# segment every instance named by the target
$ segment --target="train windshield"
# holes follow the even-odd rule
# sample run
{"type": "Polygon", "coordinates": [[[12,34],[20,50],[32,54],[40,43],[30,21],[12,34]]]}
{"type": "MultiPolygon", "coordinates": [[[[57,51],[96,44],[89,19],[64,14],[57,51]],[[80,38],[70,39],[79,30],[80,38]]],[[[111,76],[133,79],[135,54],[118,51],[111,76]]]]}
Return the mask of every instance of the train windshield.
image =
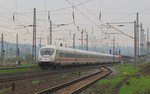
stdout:
{"type": "Polygon", "coordinates": [[[40,50],[40,54],[43,55],[52,55],[54,51],[54,49],[50,48],[44,48],[40,50]]]}

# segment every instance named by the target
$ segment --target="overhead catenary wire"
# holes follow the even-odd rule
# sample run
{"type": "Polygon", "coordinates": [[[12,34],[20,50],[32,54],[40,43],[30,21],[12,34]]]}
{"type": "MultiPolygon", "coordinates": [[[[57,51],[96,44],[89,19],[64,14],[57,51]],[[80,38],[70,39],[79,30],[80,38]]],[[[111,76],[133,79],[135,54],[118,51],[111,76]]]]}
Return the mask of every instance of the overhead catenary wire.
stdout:
{"type": "MultiPolygon", "coordinates": [[[[76,11],[77,10],[85,17],[92,23],[101,30],[102,30],[103,33],[103,30],[93,21],[87,16],[82,12],[75,6],[76,11]]],[[[71,6],[73,4],[71,3],[67,0],[66,0],[71,6]]]]}
{"type": "MultiPolygon", "coordinates": [[[[18,24],[18,21],[21,22],[17,19],[15,19],[15,12],[13,15],[13,18],[5,17],[7,18],[13,20],[11,21],[16,21],[18,24]]],[[[19,24],[23,25],[23,23],[26,24],[28,24],[23,22],[23,21],[20,23],[19,24]]],[[[64,26],[67,25],[73,24],[71,23],[68,24],[63,24],[64,26]]],[[[48,29],[46,28],[41,27],[37,25],[37,27],[43,28],[44,29],[48,29]]],[[[92,0],[87,0],[90,1],[92,0]]],[[[79,3],[82,4],[84,3],[79,3]]],[[[13,11],[12,10],[12,12],[13,12],[13,11]]],[[[62,25],[62,24],[61,23],[61,25],[62,25]]],[[[13,28],[13,30],[14,30],[14,29],[13,28]]],[[[20,31],[20,30],[19,29],[19,31],[20,31]]]]}
{"type": "MultiPolygon", "coordinates": [[[[43,30],[43,31],[46,31],[49,28],[46,26],[47,24],[45,23],[43,25],[39,24],[39,25],[37,25],[37,26],[39,30],[43,30]]],[[[24,12],[14,12],[14,11],[12,11],[10,12],[11,14],[14,13],[16,15],[17,14],[17,15],[27,16],[27,15],[24,15],[24,12]],[[11,13],[11,12],[13,12],[11,13]]],[[[66,9],[72,8],[73,6],[76,6],[77,7],[77,5],[81,4],[80,5],[84,6],[82,4],[83,4],[83,2],[82,3],[76,4],[76,5],[72,4],[72,6],[71,7],[69,7],[68,8],[66,7],[66,9]]],[[[54,10],[50,10],[51,12],[60,11],[63,10],[64,8],[63,8],[62,9],[60,8],[60,9],[54,9],[54,10]]],[[[75,17],[77,15],[77,13],[75,13],[75,11],[71,14],[74,15],[73,19],[74,18],[74,23],[76,19],[75,19],[75,17]]],[[[81,29],[81,25],[78,24],[76,26],[77,29],[81,29]]],[[[41,14],[41,13],[45,13],[46,11],[39,11],[39,14],[41,14]]],[[[17,20],[20,20],[18,18],[15,18],[15,21],[19,22],[17,20]]],[[[93,0],[87,0],[87,2],[86,3],[93,0]]],[[[37,21],[43,21],[40,19],[37,20],[37,21]]],[[[95,24],[94,25],[97,24],[90,18],[95,24]]],[[[27,23],[23,23],[21,22],[21,23],[23,25],[23,24],[27,24],[27,23]]],[[[81,11],[83,14],[86,14],[86,13],[84,13],[81,11]]],[[[28,12],[28,13],[33,13],[33,12],[28,12]]],[[[88,12],[91,12],[87,9],[88,12]]],[[[89,14],[93,14],[93,13],[89,13],[89,14]]],[[[124,14],[124,13],[120,13],[120,14],[124,14]]],[[[59,29],[63,29],[64,27],[59,29]]],[[[119,14],[119,13],[116,13],[116,14],[119,14]]],[[[27,17],[30,18],[30,16],[27,17]]],[[[99,26],[100,28],[102,27],[99,26]]],[[[104,12],[102,12],[103,14],[104,12]]],[[[98,25],[96,25],[97,27],[98,25]]],[[[19,32],[20,30],[18,30],[19,32]]],[[[74,7],[75,10],[75,7],[74,7]]],[[[67,26],[67,25],[64,25],[67,26]]],[[[12,18],[11,19],[12,20],[12,18]]],[[[16,24],[17,25],[17,23],[16,24]]],[[[57,26],[56,27],[57,28],[57,26]]],[[[70,29],[72,31],[72,30],[70,29]]],[[[79,9],[79,8],[78,8],[79,9]]],[[[81,13],[80,13],[81,14],[81,13]]],[[[113,14],[113,13],[112,13],[113,14]]],[[[115,13],[114,13],[115,14],[115,13]]],[[[45,21],[46,21],[46,20],[45,21]]],[[[19,23],[18,23],[19,24],[19,23]]],[[[75,30],[74,31],[75,31],[75,30]]]]}
{"type": "Polygon", "coordinates": [[[135,38],[127,34],[116,28],[108,23],[107,22],[108,25],[116,30],[129,37],[133,39],[135,38]]]}
{"type": "MultiPolygon", "coordinates": [[[[85,8],[89,13],[90,14],[94,17],[100,22],[103,23],[102,20],[98,19],[100,18],[96,16],[88,9],[87,9],[85,5],[80,5],[84,7],[82,8],[85,8]]],[[[80,2],[79,0],[77,1],[80,2]]]]}
{"type": "MultiPolygon", "coordinates": [[[[29,13],[34,13],[32,11],[28,12],[14,12],[13,10],[2,7],[0,7],[0,8],[11,12],[16,14],[29,13]]],[[[50,12],[61,11],[62,10],[71,9],[73,7],[63,7],[65,8],[61,8],[50,10],[50,12]]],[[[78,6],[85,4],[93,0],[88,0],[83,2],[82,2],[76,5],[75,6],[75,7],[78,6]]],[[[37,13],[43,12],[47,13],[47,11],[37,11],[37,13]]],[[[0,13],[1,13],[1,12],[0,11],[0,13]]]]}
{"type": "MultiPolygon", "coordinates": [[[[101,10],[99,16],[100,17],[95,16],[89,9],[87,9],[85,5],[80,5],[84,8],[86,8],[84,9],[90,13],[88,14],[90,14],[100,22],[100,24],[104,24],[101,19],[101,10]]],[[[99,29],[100,27],[102,31],[102,35],[104,32],[103,27],[102,29],[99,25],[99,29]]],[[[80,2],[79,0],[77,1],[80,2]]],[[[101,8],[100,7],[100,9],[101,9],[101,8]]]]}

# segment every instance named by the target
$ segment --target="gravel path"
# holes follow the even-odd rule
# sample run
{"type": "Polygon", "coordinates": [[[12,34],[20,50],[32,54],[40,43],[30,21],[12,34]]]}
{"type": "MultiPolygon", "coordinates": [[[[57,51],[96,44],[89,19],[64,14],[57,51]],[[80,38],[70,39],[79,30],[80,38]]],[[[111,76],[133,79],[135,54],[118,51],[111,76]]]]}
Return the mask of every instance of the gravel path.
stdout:
{"type": "Polygon", "coordinates": [[[111,77],[113,75],[117,74],[119,71],[118,70],[111,67],[107,67],[111,70],[112,70],[112,73],[107,77],[111,77]]]}
{"type": "MultiPolygon", "coordinates": [[[[65,82],[79,78],[78,74],[77,76],[67,77],[69,78],[64,77],[63,78],[64,74],[57,74],[59,75],[54,75],[42,77],[34,78],[23,80],[15,81],[14,84],[15,82],[15,91],[12,91],[11,89],[11,85],[13,82],[9,83],[11,82],[7,83],[2,83],[0,86],[5,86],[3,87],[2,88],[7,88],[8,90],[8,92],[2,94],[34,94],[36,92],[49,88],[55,86],[59,84],[65,83],[65,82]],[[33,84],[33,81],[41,81],[37,84],[33,84]]],[[[82,71],[84,70],[80,71],[83,72],[91,71],[90,69],[86,70],[82,71]]],[[[95,69],[92,69],[92,71],[96,71],[95,69]]],[[[68,71],[69,74],[72,71],[68,71]]],[[[80,70],[76,70],[74,71],[78,71],[80,70]]],[[[0,89],[1,91],[2,89],[0,87],[0,89]]],[[[84,75],[86,75],[85,73],[84,75]]]]}
{"type": "Polygon", "coordinates": [[[75,90],[77,90],[89,84],[90,83],[91,83],[96,80],[102,77],[110,72],[108,69],[102,68],[103,72],[102,72],[90,77],[80,81],[76,83],[71,85],[59,90],[52,94],[70,94],[75,90]]]}

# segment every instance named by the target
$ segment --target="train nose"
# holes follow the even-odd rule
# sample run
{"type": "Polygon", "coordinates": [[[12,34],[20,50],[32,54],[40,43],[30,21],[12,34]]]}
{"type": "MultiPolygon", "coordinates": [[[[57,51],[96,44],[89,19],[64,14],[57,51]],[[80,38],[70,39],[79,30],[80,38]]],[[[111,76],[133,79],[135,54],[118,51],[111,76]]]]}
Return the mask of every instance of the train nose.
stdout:
{"type": "Polygon", "coordinates": [[[50,61],[54,61],[54,57],[53,59],[52,56],[46,55],[48,56],[43,56],[38,60],[42,61],[46,61],[44,62],[50,61]]]}

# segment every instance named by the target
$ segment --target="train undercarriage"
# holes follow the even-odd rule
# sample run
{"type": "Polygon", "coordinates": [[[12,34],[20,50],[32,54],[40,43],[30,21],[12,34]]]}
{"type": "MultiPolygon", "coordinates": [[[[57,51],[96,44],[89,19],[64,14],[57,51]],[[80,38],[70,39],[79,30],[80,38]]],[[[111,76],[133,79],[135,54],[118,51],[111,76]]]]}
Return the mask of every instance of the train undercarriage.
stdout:
{"type": "Polygon", "coordinates": [[[92,63],[81,64],[77,63],[72,63],[67,65],[63,65],[59,64],[61,63],[57,64],[53,62],[40,62],[38,63],[39,67],[40,67],[44,70],[52,69],[56,69],[56,67],[78,67],[83,66],[96,65],[108,65],[113,64],[111,65],[118,64],[122,64],[119,62],[106,62],[108,63],[104,62],[100,62],[92,63]]]}

